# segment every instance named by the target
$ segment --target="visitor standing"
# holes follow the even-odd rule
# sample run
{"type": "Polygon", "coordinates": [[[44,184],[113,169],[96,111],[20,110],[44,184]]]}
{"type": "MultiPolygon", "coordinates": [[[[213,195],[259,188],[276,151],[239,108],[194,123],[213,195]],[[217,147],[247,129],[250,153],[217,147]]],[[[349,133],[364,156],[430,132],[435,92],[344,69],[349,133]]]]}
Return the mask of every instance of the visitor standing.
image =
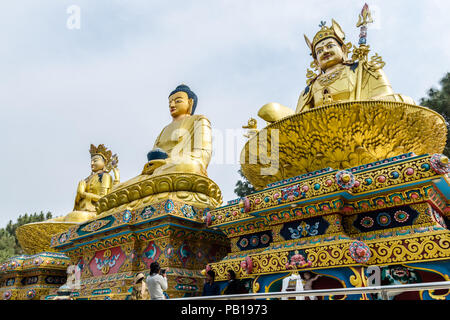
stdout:
{"type": "Polygon", "coordinates": [[[143,273],[140,273],[136,275],[131,295],[131,300],[149,300],[149,294],[146,283],[145,283],[144,279],[145,277],[143,273]]]}
{"type": "Polygon", "coordinates": [[[220,289],[217,283],[215,283],[215,272],[211,270],[209,270],[206,275],[206,280],[203,289],[202,296],[207,296],[220,295],[220,289]]]}
{"type": "Polygon", "coordinates": [[[153,262],[150,266],[150,274],[147,278],[146,281],[151,300],[162,300],[166,299],[164,292],[168,287],[166,274],[165,270],[161,270],[158,262],[153,262]]]}
{"type": "Polygon", "coordinates": [[[227,273],[228,281],[228,285],[224,292],[225,295],[238,294],[246,293],[246,291],[244,287],[238,279],[236,279],[236,275],[234,271],[232,270],[228,270],[228,275],[227,273]]]}

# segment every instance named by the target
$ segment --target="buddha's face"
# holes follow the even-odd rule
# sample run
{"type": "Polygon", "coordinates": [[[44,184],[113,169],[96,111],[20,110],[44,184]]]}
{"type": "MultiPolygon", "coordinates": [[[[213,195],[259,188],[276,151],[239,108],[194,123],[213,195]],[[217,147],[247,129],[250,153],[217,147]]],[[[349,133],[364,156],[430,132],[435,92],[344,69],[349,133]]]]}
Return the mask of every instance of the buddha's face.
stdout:
{"type": "Polygon", "coordinates": [[[170,112],[171,116],[175,119],[183,115],[190,115],[191,113],[192,108],[193,104],[193,100],[189,98],[187,93],[185,92],[180,91],[175,93],[169,97],[169,104],[170,112]]]}
{"type": "Polygon", "coordinates": [[[343,50],[340,44],[333,38],[328,38],[321,41],[317,44],[315,48],[315,52],[317,57],[317,60],[322,71],[327,71],[325,70],[343,62],[345,55],[343,50]]]}
{"type": "Polygon", "coordinates": [[[91,159],[91,168],[93,172],[96,172],[103,169],[105,166],[105,161],[102,156],[98,155],[94,155],[91,159]]]}

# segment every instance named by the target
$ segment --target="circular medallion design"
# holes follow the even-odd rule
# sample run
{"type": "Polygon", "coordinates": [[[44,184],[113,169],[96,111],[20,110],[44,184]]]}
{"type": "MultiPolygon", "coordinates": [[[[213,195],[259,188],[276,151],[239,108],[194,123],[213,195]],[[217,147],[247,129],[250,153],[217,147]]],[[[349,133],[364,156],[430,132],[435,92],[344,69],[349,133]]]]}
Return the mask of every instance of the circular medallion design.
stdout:
{"type": "Polygon", "coordinates": [[[363,218],[360,223],[363,227],[368,228],[372,227],[374,223],[374,220],[370,217],[367,216],[363,218]]]}
{"type": "Polygon", "coordinates": [[[246,248],[248,246],[249,242],[247,238],[242,238],[239,243],[242,248],[246,248]]]}
{"type": "Polygon", "coordinates": [[[380,213],[377,217],[377,221],[379,225],[385,227],[383,226],[388,226],[390,224],[391,220],[390,216],[386,213],[380,213]]]}
{"type": "Polygon", "coordinates": [[[444,156],[441,154],[433,154],[431,158],[430,159],[430,163],[433,170],[438,174],[446,174],[450,172],[450,165],[448,162],[448,158],[444,156]]]}
{"type": "Polygon", "coordinates": [[[393,171],[392,173],[391,171],[391,177],[395,179],[397,179],[400,175],[397,171],[393,171]]]}
{"type": "Polygon", "coordinates": [[[255,247],[256,246],[258,246],[259,242],[259,238],[256,236],[252,236],[254,237],[251,237],[250,241],[251,245],[255,247]]]}
{"type": "Polygon", "coordinates": [[[408,220],[409,216],[409,214],[404,211],[400,210],[396,212],[395,211],[394,218],[397,222],[402,223],[408,220]]]}
{"type": "Polygon", "coordinates": [[[367,263],[371,256],[371,252],[370,249],[364,242],[360,241],[355,241],[350,244],[349,249],[350,256],[357,262],[360,263],[367,263]]]}
{"type": "Polygon", "coordinates": [[[267,234],[263,234],[261,237],[261,242],[264,246],[265,245],[268,243],[269,243],[270,239],[270,236],[267,234]]]}
{"type": "Polygon", "coordinates": [[[7,290],[9,291],[5,291],[3,294],[3,300],[8,300],[10,299],[12,295],[11,291],[7,290]]]}
{"type": "Polygon", "coordinates": [[[26,296],[29,299],[33,299],[36,295],[36,291],[33,289],[31,289],[27,291],[26,296]]]}
{"type": "Polygon", "coordinates": [[[354,187],[355,185],[355,178],[353,174],[349,171],[344,170],[340,170],[335,176],[337,184],[343,189],[348,190],[354,187]]]}
{"type": "Polygon", "coordinates": [[[43,260],[43,259],[39,257],[35,259],[34,262],[35,265],[39,265],[42,264],[43,260]]]}

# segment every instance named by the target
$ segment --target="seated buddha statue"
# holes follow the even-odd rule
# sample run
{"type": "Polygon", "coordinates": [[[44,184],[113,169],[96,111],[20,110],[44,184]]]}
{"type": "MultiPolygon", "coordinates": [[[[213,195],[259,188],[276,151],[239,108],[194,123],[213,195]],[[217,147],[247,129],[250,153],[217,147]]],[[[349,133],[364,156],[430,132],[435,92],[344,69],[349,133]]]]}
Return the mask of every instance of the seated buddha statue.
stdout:
{"type": "Polygon", "coordinates": [[[207,168],[211,157],[212,149],[211,128],[209,120],[205,116],[199,115],[194,115],[198,100],[196,94],[187,86],[183,84],[178,86],[169,94],[169,110],[172,118],[172,122],[165,126],[155,141],[153,150],[147,154],[148,162],[145,166],[142,174],[156,176],[172,173],[190,173],[202,175],[207,177],[207,168]]]}
{"type": "Polygon", "coordinates": [[[65,216],[55,218],[48,221],[57,222],[73,222],[80,223],[96,217],[96,203],[101,197],[109,193],[113,186],[114,185],[119,183],[119,172],[117,167],[118,161],[117,155],[113,156],[111,151],[109,150],[102,144],[97,147],[91,144],[90,150],[91,158],[91,166],[92,172],[88,177],[80,181],[78,184],[73,211],[65,216]],[[112,169],[115,176],[114,180],[109,173],[112,169]]]}
{"type": "Polygon", "coordinates": [[[131,210],[152,203],[169,199],[180,201],[203,208],[218,206],[222,201],[220,189],[207,175],[207,170],[212,154],[212,137],[210,121],[204,116],[194,114],[196,110],[198,99],[195,93],[185,84],[177,86],[168,96],[168,107],[172,120],[169,124],[164,127],[157,137],[152,149],[147,155],[147,161],[140,174],[113,187],[111,193],[99,200],[97,211],[99,215],[106,216],[117,210],[131,210]]]}

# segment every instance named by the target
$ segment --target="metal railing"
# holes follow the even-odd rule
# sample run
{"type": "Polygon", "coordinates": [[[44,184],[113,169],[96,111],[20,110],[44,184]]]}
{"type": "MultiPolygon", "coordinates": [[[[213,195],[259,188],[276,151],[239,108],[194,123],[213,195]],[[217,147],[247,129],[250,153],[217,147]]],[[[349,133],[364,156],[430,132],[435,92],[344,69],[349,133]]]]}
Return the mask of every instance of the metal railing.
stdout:
{"type": "Polygon", "coordinates": [[[256,293],[227,295],[190,297],[171,299],[169,300],[241,300],[260,299],[283,298],[302,296],[340,296],[356,294],[361,294],[380,293],[383,300],[388,300],[388,293],[400,292],[432,290],[445,289],[450,289],[450,281],[444,281],[440,282],[433,282],[413,284],[380,286],[360,287],[329,289],[327,289],[282,292],[256,293]]]}

